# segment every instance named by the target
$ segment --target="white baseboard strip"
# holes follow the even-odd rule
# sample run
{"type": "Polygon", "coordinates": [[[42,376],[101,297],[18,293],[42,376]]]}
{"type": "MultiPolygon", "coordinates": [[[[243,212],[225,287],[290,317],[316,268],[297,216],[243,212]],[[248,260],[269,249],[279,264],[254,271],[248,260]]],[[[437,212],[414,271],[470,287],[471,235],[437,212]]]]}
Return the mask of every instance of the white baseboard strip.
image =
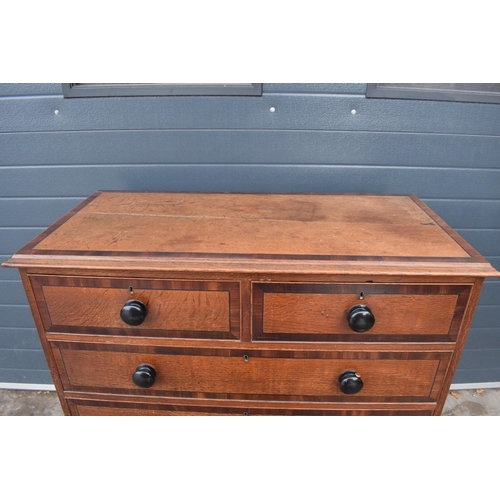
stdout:
{"type": "Polygon", "coordinates": [[[499,389],[500,387],[500,382],[485,382],[481,383],[457,384],[452,384],[450,389],[453,390],[463,390],[486,389],[499,389]]]}
{"type": "Polygon", "coordinates": [[[55,386],[51,384],[35,384],[13,383],[0,383],[0,390],[4,389],[7,390],[19,390],[42,391],[55,391],[55,386]]]}

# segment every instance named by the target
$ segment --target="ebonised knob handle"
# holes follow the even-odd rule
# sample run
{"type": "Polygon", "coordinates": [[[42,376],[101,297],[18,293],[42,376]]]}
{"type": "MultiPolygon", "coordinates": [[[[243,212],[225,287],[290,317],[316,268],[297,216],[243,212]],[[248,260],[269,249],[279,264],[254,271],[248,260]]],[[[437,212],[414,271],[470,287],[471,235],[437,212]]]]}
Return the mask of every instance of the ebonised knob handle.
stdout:
{"type": "Polygon", "coordinates": [[[364,305],[359,304],[351,307],[347,313],[347,317],[349,326],[353,331],[358,332],[365,332],[371,329],[375,323],[375,318],[370,308],[364,305]]]}
{"type": "Polygon", "coordinates": [[[120,315],[121,319],[127,324],[133,326],[141,325],[144,321],[148,312],[145,304],[138,300],[128,300],[125,304],[121,310],[120,315]]]}
{"type": "Polygon", "coordinates": [[[363,387],[363,382],[358,374],[353,370],[346,370],[340,374],[338,378],[341,392],[345,394],[355,394],[361,391],[363,387]]]}
{"type": "Polygon", "coordinates": [[[136,370],[132,377],[133,383],[139,387],[144,388],[149,388],[155,383],[156,371],[151,365],[146,364],[142,364],[137,366],[136,370]]]}

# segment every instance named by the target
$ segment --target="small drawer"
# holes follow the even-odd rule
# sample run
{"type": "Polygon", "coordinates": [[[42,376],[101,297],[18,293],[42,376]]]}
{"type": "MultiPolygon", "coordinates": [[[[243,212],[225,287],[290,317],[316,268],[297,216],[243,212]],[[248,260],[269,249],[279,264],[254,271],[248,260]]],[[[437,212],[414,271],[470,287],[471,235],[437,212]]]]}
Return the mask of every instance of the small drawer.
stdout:
{"type": "Polygon", "coordinates": [[[179,338],[214,339],[240,339],[239,282],[229,282],[154,280],[40,276],[33,275],[31,281],[44,327],[47,332],[110,335],[124,335],[179,338]]]}
{"type": "Polygon", "coordinates": [[[52,341],[53,351],[65,391],[100,392],[120,394],[213,399],[238,399],[278,401],[310,401],[325,402],[348,401],[383,402],[435,402],[451,356],[451,352],[403,352],[399,351],[381,352],[359,351],[338,352],[332,351],[267,351],[235,349],[210,349],[115,345],[52,341]]]}
{"type": "Polygon", "coordinates": [[[434,285],[374,284],[370,283],[350,284],[257,283],[253,283],[253,312],[252,335],[254,341],[309,341],[389,342],[428,341],[444,342],[456,340],[470,292],[470,285],[434,285]]]}

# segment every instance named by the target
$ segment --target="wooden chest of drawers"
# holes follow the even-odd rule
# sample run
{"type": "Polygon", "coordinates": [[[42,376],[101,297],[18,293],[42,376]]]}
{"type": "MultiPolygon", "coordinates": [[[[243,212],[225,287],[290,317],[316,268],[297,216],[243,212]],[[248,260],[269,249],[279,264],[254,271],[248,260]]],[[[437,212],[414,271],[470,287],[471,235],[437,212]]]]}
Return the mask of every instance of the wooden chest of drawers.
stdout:
{"type": "Polygon", "coordinates": [[[440,415],[464,344],[484,278],[500,274],[422,202],[413,196],[265,194],[224,194],[96,192],[3,264],[19,268],[43,347],[64,412],[71,415],[440,415]]]}

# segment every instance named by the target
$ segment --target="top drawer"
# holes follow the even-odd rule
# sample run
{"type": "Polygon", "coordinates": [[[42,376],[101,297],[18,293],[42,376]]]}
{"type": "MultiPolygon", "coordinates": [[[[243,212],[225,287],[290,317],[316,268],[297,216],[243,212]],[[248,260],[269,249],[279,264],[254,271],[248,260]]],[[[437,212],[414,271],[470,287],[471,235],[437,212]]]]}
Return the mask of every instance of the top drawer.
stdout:
{"type": "Polygon", "coordinates": [[[187,281],[124,279],[42,276],[34,275],[30,277],[44,327],[47,332],[111,335],[125,335],[178,338],[217,339],[239,339],[240,331],[239,282],[187,281]],[[144,320],[138,325],[127,324],[127,315],[122,318],[121,311],[129,300],[138,301],[143,304],[135,307],[143,310],[138,312],[140,322],[145,312],[144,320]]]}
{"type": "Polygon", "coordinates": [[[456,341],[470,292],[470,285],[452,285],[374,284],[367,283],[351,284],[257,283],[253,283],[253,309],[252,338],[258,341],[313,341],[384,342],[428,341],[445,342],[456,341]],[[355,331],[359,326],[354,319],[354,314],[359,318],[359,310],[366,320],[361,321],[362,328],[374,320],[373,326],[361,331],[355,331]],[[355,306],[363,306],[356,311],[351,308],[355,306]]]}

